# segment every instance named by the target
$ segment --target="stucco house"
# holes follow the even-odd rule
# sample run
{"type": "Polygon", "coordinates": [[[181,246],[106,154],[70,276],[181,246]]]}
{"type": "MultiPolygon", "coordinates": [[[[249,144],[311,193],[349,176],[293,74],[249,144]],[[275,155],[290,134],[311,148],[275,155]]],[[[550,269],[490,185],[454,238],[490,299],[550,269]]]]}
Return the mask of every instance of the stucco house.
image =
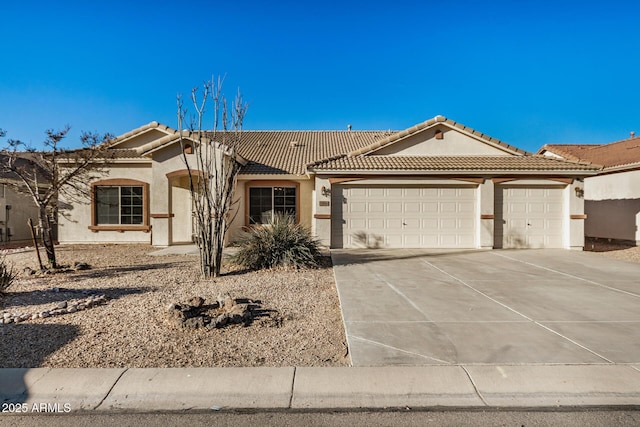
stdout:
{"type": "Polygon", "coordinates": [[[637,245],[640,241],[640,138],[631,133],[630,138],[606,144],[549,144],[542,147],[537,153],[545,156],[573,161],[588,162],[602,167],[597,176],[586,177],[584,188],[585,212],[587,216],[585,223],[585,236],[592,238],[603,238],[637,245]]]}
{"type": "MultiPolygon", "coordinates": [[[[576,189],[582,191],[583,179],[594,175],[598,168],[581,162],[533,155],[442,116],[435,117],[402,131],[243,131],[238,161],[242,164],[236,194],[238,201],[228,240],[233,240],[243,228],[268,221],[274,212],[290,212],[327,246],[334,248],[374,247],[410,248],[583,248],[584,201],[576,189]]],[[[75,206],[59,224],[60,242],[141,242],[164,246],[191,242],[193,228],[189,184],[177,131],[155,121],[115,138],[110,145],[114,159],[101,179],[91,183],[94,197],[90,205],[75,206]]]]}

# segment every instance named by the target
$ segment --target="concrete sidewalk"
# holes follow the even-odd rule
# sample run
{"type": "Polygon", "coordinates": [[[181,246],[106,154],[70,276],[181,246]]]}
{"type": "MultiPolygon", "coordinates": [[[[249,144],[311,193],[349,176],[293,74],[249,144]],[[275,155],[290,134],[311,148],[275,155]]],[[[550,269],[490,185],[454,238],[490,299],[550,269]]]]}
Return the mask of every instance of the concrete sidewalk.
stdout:
{"type": "Polygon", "coordinates": [[[531,365],[509,366],[477,365],[440,365],[412,367],[293,368],[179,368],[157,369],[61,369],[39,368],[28,369],[10,368],[0,369],[0,401],[5,412],[16,412],[17,404],[23,412],[140,411],[144,412],[163,411],[254,409],[295,410],[411,408],[550,408],[584,406],[640,407],[640,365],[531,365]]]}

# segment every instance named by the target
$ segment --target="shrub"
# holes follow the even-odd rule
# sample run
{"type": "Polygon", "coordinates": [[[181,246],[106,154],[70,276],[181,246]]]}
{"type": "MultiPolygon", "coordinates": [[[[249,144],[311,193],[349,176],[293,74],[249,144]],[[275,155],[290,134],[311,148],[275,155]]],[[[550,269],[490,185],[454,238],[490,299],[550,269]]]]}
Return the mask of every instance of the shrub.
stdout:
{"type": "Polygon", "coordinates": [[[6,293],[5,292],[13,282],[18,275],[13,271],[13,266],[7,264],[5,257],[4,256],[0,258],[0,294],[6,293]]]}
{"type": "Polygon", "coordinates": [[[298,268],[314,267],[318,266],[319,250],[319,243],[303,225],[297,224],[291,216],[276,214],[271,222],[267,225],[255,226],[243,235],[238,242],[239,249],[232,259],[235,263],[255,270],[282,266],[298,268]]]}

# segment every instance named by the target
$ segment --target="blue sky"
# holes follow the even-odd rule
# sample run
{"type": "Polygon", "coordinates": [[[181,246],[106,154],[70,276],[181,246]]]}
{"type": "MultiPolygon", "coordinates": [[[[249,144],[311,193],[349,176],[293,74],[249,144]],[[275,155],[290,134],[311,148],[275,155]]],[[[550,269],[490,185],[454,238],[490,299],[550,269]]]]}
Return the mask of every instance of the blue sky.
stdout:
{"type": "Polygon", "coordinates": [[[546,143],[603,143],[627,138],[630,131],[640,131],[640,2],[612,0],[607,2],[575,1],[341,1],[306,2],[214,1],[51,1],[0,1],[0,125],[11,137],[39,146],[46,129],[73,126],[66,145],[77,146],[80,130],[121,134],[154,120],[176,127],[175,98],[213,75],[226,74],[225,91],[230,98],[239,87],[249,105],[245,129],[347,129],[403,129],[440,114],[523,149],[534,151],[546,143]]]}

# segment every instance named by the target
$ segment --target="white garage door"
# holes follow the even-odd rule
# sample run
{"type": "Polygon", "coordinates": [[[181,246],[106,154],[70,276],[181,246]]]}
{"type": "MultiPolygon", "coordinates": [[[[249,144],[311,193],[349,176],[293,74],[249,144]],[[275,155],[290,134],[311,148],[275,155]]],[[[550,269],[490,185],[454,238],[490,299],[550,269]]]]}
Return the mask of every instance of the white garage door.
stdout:
{"type": "MultiPolygon", "coordinates": [[[[513,187],[505,187],[500,191],[496,191],[496,204],[502,204],[502,229],[497,227],[496,241],[502,241],[504,248],[563,248],[563,189],[556,187],[535,188],[513,187]],[[503,232],[501,237],[499,231],[503,232]]],[[[498,213],[498,205],[495,212],[498,213]]]]}
{"type": "Polygon", "coordinates": [[[422,248],[476,248],[475,234],[476,187],[383,186],[343,185],[334,187],[332,209],[332,246],[349,248],[358,247],[422,248]]]}

